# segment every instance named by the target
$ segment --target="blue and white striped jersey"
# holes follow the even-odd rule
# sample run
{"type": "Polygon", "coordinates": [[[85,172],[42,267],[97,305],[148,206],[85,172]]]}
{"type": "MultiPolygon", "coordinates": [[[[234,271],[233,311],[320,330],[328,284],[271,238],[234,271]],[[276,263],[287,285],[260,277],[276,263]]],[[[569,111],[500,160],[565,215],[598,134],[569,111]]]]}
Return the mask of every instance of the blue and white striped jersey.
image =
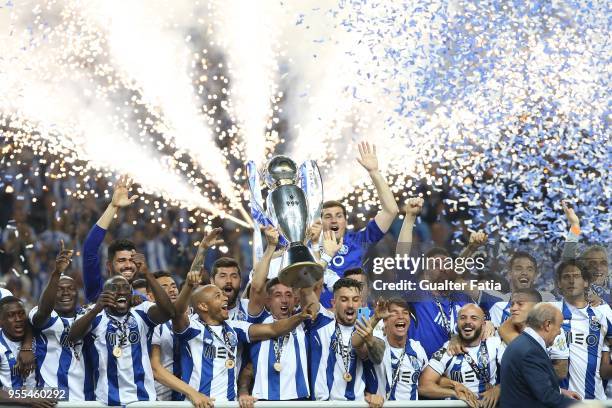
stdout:
{"type": "MultiPolygon", "coordinates": [[[[178,342],[173,331],[171,322],[166,322],[166,323],[156,326],[153,333],[151,344],[160,346],[160,362],[163,367],[176,376],[180,376],[180,357],[178,353],[178,342]]],[[[158,401],[171,401],[175,399],[173,396],[173,390],[166,386],[156,381],[155,382],[155,387],[158,401]]]]}
{"type": "Polygon", "coordinates": [[[418,341],[408,339],[404,348],[399,348],[391,347],[386,337],[384,337],[385,347],[385,351],[382,363],[375,366],[379,384],[378,395],[389,396],[387,400],[418,400],[418,381],[422,372],[427,365],[428,361],[426,352],[418,341]]]}
{"type": "Polygon", "coordinates": [[[308,349],[308,358],[310,374],[309,380],[311,391],[311,399],[320,400],[338,400],[363,401],[367,382],[369,391],[379,389],[372,362],[360,360],[350,344],[352,334],[355,326],[344,326],[336,323],[334,314],[320,306],[319,312],[314,321],[305,321],[308,349]],[[345,364],[348,364],[348,372],[350,376],[350,381],[345,381],[344,377],[347,370],[345,364]],[[340,333],[341,343],[338,338],[337,329],[340,333]],[[343,354],[348,361],[343,360],[343,354]]]}
{"type": "Polygon", "coordinates": [[[562,382],[561,386],[578,393],[584,399],[606,399],[605,389],[599,373],[601,354],[607,347],[606,340],[612,337],[612,312],[609,306],[605,304],[595,307],[588,306],[580,309],[564,301],[554,303],[561,310],[564,319],[562,327],[566,333],[567,343],[569,347],[569,380],[562,382]]]}
{"type": "Polygon", "coordinates": [[[498,336],[493,336],[488,338],[480,345],[468,348],[468,353],[471,358],[473,363],[479,369],[480,374],[474,370],[465,354],[459,354],[451,357],[447,352],[449,342],[446,342],[442,348],[435,353],[429,361],[429,366],[440,375],[445,376],[464,385],[477,395],[487,390],[487,383],[493,386],[499,383],[498,373],[498,369],[501,364],[502,357],[505,347],[498,336]]]}
{"type": "MultiPolygon", "coordinates": [[[[86,400],[86,383],[85,379],[86,371],[85,365],[86,357],[83,352],[83,341],[72,344],[67,340],[70,327],[75,320],[74,316],[70,318],[61,317],[53,310],[48,320],[41,329],[34,329],[35,343],[35,354],[37,366],[36,371],[36,381],[38,387],[48,387],[64,389],[68,390],[68,394],[71,401],[82,401],[86,400]]],[[[38,309],[38,305],[30,311],[29,318],[31,322],[38,309]]],[[[76,318],[80,317],[85,311],[78,308],[76,318]]],[[[88,391],[87,396],[91,398],[92,389],[88,391]]]]}
{"type": "Polygon", "coordinates": [[[237,397],[237,380],[239,369],[236,359],[242,352],[244,344],[250,342],[248,332],[251,323],[236,320],[224,322],[223,325],[211,326],[209,331],[198,317],[189,319],[189,326],[181,333],[176,333],[179,347],[181,372],[181,379],[199,392],[220,401],[234,401],[237,397]],[[223,331],[226,331],[230,350],[226,349],[223,331]],[[234,360],[234,366],[230,367],[225,366],[228,360],[234,360]]]}
{"type": "Polygon", "coordinates": [[[93,322],[89,332],[93,340],[93,348],[91,352],[92,363],[95,374],[95,392],[96,400],[108,405],[123,405],[137,401],[155,401],[156,394],[149,353],[152,335],[156,324],[148,318],[147,311],[154,304],[146,301],[132,308],[126,316],[109,316],[105,310],[97,315],[93,322]],[[126,345],[120,346],[121,354],[117,358],[113,353],[114,348],[120,344],[118,340],[121,336],[121,331],[115,321],[126,323],[126,345]]]}
{"type": "Polygon", "coordinates": [[[247,321],[249,317],[248,313],[248,309],[249,299],[242,299],[238,298],[236,302],[236,306],[228,311],[229,316],[228,320],[232,321],[236,320],[241,321],[247,321]]]}
{"type": "Polygon", "coordinates": [[[34,388],[36,384],[34,372],[32,373],[24,380],[20,375],[16,368],[17,358],[21,345],[21,341],[15,342],[9,339],[0,328],[0,387],[7,389],[10,388],[22,388],[20,387],[34,388]]]}
{"type": "MultiPolygon", "coordinates": [[[[253,363],[254,375],[254,385],[252,395],[258,399],[273,400],[287,400],[309,397],[308,374],[306,346],[306,338],[303,325],[301,325],[287,335],[279,338],[251,343],[248,348],[250,359],[253,363]],[[280,372],[275,370],[274,365],[276,361],[276,352],[280,357],[280,372]]],[[[262,316],[264,325],[276,321],[268,312],[264,312],[266,316],[262,316]]]]}

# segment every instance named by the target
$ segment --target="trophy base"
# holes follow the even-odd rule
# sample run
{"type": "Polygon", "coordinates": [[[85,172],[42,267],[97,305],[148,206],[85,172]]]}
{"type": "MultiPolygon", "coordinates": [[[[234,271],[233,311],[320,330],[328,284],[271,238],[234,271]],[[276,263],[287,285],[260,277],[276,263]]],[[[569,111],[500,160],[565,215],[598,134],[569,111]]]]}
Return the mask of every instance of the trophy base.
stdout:
{"type": "Polygon", "coordinates": [[[314,261],[314,258],[309,249],[300,243],[291,243],[289,247],[283,255],[282,265],[286,265],[281,270],[278,275],[279,281],[283,284],[292,288],[302,288],[311,287],[323,277],[323,267],[314,261]]]}

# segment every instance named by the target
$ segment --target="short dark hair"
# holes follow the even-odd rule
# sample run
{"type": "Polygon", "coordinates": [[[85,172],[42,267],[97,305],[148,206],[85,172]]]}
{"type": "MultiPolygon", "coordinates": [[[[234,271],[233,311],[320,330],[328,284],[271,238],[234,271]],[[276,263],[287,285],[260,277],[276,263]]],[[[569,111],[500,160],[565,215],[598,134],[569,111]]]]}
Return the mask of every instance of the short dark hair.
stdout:
{"type": "Polygon", "coordinates": [[[169,272],[164,270],[160,270],[153,273],[153,276],[157,279],[164,277],[168,277],[172,278],[172,274],[169,272]]]}
{"type": "Polygon", "coordinates": [[[555,276],[558,283],[561,279],[561,276],[565,269],[572,266],[578,268],[581,273],[582,278],[587,282],[591,283],[593,279],[591,272],[579,261],[575,259],[571,259],[562,262],[558,265],[555,271],[555,276]]]}
{"type": "Polygon", "coordinates": [[[22,305],[23,307],[23,302],[18,297],[14,296],[6,296],[1,299],[0,300],[0,317],[1,319],[4,315],[4,310],[6,305],[13,304],[17,303],[22,305]]]}
{"type": "Polygon", "coordinates": [[[335,294],[339,289],[344,288],[355,288],[359,290],[361,293],[362,287],[362,283],[354,279],[343,277],[336,281],[333,286],[333,293],[335,294]]]}
{"type": "Polygon", "coordinates": [[[140,289],[144,288],[148,289],[148,284],[146,280],[144,279],[137,279],[132,282],[132,287],[135,291],[135,289],[140,289]]]}
{"type": "Polygon", "coordinates": [[[112,262],[115,256],[118,251],[123,251],[128,250],[126,251],[137,250],[133,242],[129,240],[125,239],[119,239],[111,242],[107,249],[107,253],[108,261],[112,262]]]}
{"type": "Polygon", "coordinates": [[[328,200],[330,201],[325,201],[322,205],[321,210],[334,207],[340,207],[342,210],[345,220],[347,217],[347,212],[346,208],[341,202],[333,200],[328,200]]]}
{"type": "Polygon", "coordinates": [[[237,268],[237,270],[240,277],[240,270],[239,263],[234,258],[226,257],[221,257],[214,262],[212,268],[211,276],[211,280],[214,279],[218,271],[218,268],[225,267],[233,267],[237,268]]]}
{"type": "Polygon", "coordinates": [[[529,297],[531,302],[532,301],[538,303],[542,302],[542,297],[539,291],[533,288],[521,288],[514,290],[511,295],[511,299],[515,294],[524,294],[529,297]]]}
{"type": "Polygon", "coordinates": [[[269,279],[266,283],[265,287],[266,289],[266,293],[269,294],[274,286],[281,283],[278,277],[274,277],[276,278],[269,279]]]}
{"type": "Polygon", "coordinates": [[[363,275],[366,277],[366,281],[368,280],[368,276],[367,275],[363,269],[359,267],[355,267],[357,268],[350,268],[344,271],[344,277],[347,278],[348,278],[355,275],[363,275]]]}
{"type": "Polygon", "coordinates": [[[405,300],[401,298],[397,297],[393,297],[387,300],[387,308],[393,305],[403,308],[409,311],[411,311],[411,309],[409,303],[405,300]]]}
{"type": "Polygon", "coordinates": [[[508,265],[510,269],[511,269],[514,262],[518,259],[526,258],[528,259],[533,263],[535,271],[538,272],[538,265],[537,261],[535,257],[529,253],[525,251],[515,251],[509,260],[508,265]]]}

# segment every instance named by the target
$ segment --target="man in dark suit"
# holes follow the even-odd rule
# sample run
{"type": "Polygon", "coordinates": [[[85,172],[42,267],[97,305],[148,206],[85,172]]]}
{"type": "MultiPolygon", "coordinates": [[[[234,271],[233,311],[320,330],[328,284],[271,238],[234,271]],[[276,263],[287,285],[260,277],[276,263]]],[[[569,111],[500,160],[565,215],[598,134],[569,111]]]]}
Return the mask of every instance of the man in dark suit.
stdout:
{"type": "Polygon", "coordinates": [[[560,328],[563,321],[563,317],[560,311],[552,305],[542,303],[535,306],[529,313],[527,320],[527,327],[522,334],[510,343],[503,355],[501,366],[501,385],[500,408],[563,408],[571,406],[580,398],[576,393],[559,388],[558,380],[547,352],[546,348],[552,345],[556,336],[560,334],[560,328]]]}

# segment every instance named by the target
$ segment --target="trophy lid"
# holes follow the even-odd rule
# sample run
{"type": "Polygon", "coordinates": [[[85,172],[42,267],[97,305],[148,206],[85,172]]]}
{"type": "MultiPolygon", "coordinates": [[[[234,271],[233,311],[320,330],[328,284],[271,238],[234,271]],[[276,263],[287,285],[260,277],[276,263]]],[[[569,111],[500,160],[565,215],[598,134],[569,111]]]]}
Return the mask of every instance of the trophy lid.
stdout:
{"type": "Polygon", "coordinates": [[[297,177],[297,167],[294,161],[286,156],[278,155],[280,156],[275,156],[267,163],[265,174],[265,181],[269,188],[273,188],[279,185],[288,184],[294,184],[297,177]]]}

